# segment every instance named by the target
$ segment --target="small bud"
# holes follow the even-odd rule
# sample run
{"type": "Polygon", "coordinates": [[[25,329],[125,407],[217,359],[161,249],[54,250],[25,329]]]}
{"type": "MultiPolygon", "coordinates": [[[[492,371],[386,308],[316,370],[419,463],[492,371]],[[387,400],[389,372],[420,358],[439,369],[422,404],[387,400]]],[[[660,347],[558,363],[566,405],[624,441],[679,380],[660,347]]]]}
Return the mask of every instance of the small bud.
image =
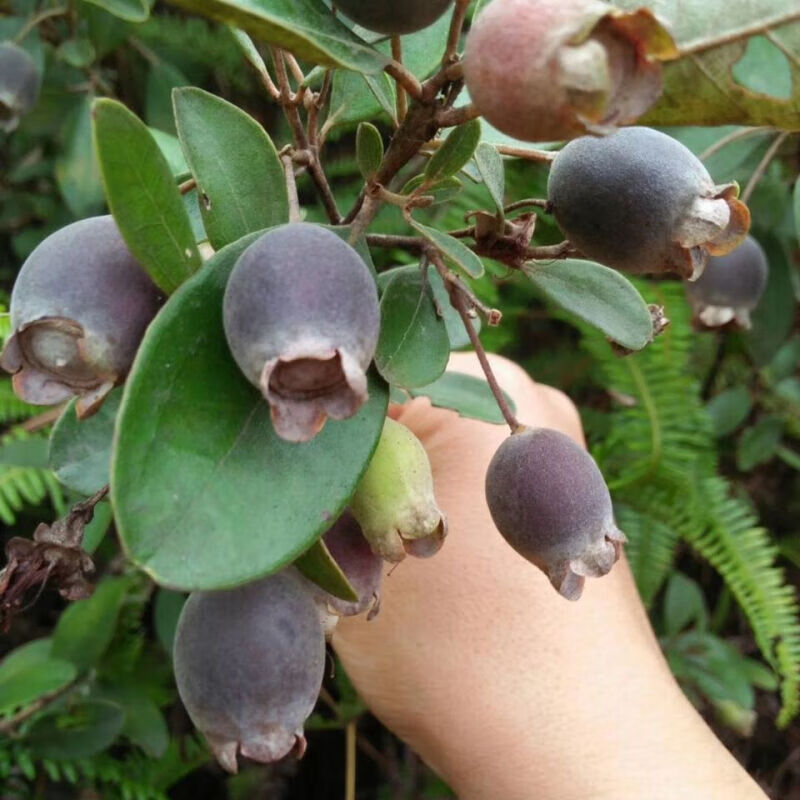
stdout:
{"type": "Polygon", "coordinates": [[[442,546],[447,530],[445,516],[435,502],[431,469],[426,452],[418,439],[404,425],[387,418],[377,447],[368,467],[355,492],[350,507],[373,551],[387,561],[400,562],[407,554],[424,558],[434,555],[442,546]]]}
{"type": "Polygon", "coordinates": [[[0,42],[0,131],[11,132],[18,126],[21,117],[30,111],[37,103],[40,91],[41,77],[38,67],[29,53],[11,42],[0,42]]]}
{"type": "Polygon", "coordinates": [[[750,312],[757,306],[766,285],[768,274],[768,264],[766,255],[756,239],[748,237],[739,247],[726,255],[710,259],[701,277],[696,281],[686,284],[687,295],[693,310],[695,325],[702,329],[716,328],[732,323],[735,327],[747,329],[751,326],[750,312]]]}
{"type": "Polygon", "coordinates": [[[567,139],[587,133],[606,134],[619,125],[632,123],[656,101],[661,93],[662,60],[678,57],[674,41],[649,10],[623,11],[598,0],[495,0],[480,13],[468,35],[464,54],[464,76],[472,101],[483,116],[500,131],[519,139],[538,142],[567,139]]]}
{"type": "Polygon", "coordinates": [[[599,577],[609,572],[620,555],[625,536],[616,526],[609,492],[600,470],[590,455],[565,434],[545,428],[524,428],[506,439],[494,455],[486,475],[486,498],[495,525],[506,540],[516,551],[543,571],[560,594],[571,601],[581,597],[586,576],[599,577]]]}
{"type": "Polygon", "coordinates": [[[692,281],[699,277],[710,255],[721,255],[734,249],[746,236],[750,222],[749,210],[737,198],[737,184],[716,185],[699,159],[681,143],[666,134],[645,127],[630,127],[603,138],[587,136],[572,141],[561,150],[553,161],[548,182],[548,202],[557,222],[568,239],[588,257],[608,266],[633,274],[670,272],[692,281]]]}
{"type": "Polygon", "coordinates": [[[358,253],[334,233],[316,224],[292,223],[271,230],[261,236],[240,256],[230,277],[224,299],[224,326],[229,347],[241,371],[261,392],[270,405],[274,429],[280,437],[293,442],[309,441],[321,430],[327,418],[342,420],[355,414],[368,397],[366,371],[376,348],[380,322],[377,291],[374,279],[358,253]]]}
{"type": "Polygon", "coordinates": [[[78,396],[76,407],[79,418],[88,417],[97,410],[110,390],[123,381],[129,370],[146,328],[157,312],[163,298],[154,283],[134,259],[110,216],[100,216],[73,223],[48,236],[30,255],[19,272],[12,292],[10,313],[13,332],[0,356],[0,365],[13,375],[13,387],[18,396],[32,404],[48,405],[61,402],[74,395],[78,396]]]}
{"type": "Polygon", "coordinates": [[[174,645],[174,671],[179,694],[195,726],[202,732],[219,763],[231,773],[238,772],[237,754],[264,763],[272,763],[290,755],[302,758],[306,745],[302,726],[314,707],[322,684],[325,660],[325,641],[315,602],[295,574],[286,571],[232,590],[191,594],[178,621],[174,645]]]}

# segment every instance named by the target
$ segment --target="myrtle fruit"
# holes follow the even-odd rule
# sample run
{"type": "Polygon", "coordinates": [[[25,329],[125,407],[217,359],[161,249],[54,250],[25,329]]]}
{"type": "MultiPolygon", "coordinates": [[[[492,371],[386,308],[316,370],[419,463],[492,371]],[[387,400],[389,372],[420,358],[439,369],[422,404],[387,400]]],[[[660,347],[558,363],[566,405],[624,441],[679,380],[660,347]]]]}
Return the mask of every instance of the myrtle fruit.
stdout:
{"type": "Polygon", "coordinates": [[[289,570],[232,590],[191,594],[180,615],[174,642],[174,671],[179,694],[195,726],[202,732],[215,756],[226,771],[237,772],[237,754],[264,763],[276,762],[288,755],[302,756],[306,747],[303,726],[315,704],[322,683],[325,659],[325,641],[315,602],[303,583],[289,570]]]}
{"type": "Polygon", "coordinates": [[[259,389],[269,404],[276,434],[294,443],[311,440],[322,428],[328,416],[338,420],[353,416],[367,398],[366,370],[374,354],[379,332],[379,309],[375,281],[358,253],[332,231],[312,223],[290,223],[264,233],[239,257],[229,280],[224,299],[224,326],[229,347],[243,374],[259,389]]]}
{"type": "Polygon", "coordinates": [[[480,13],[467,37],[463,63],[465,82],[474,106],[492,125],[510,136],[527,141],[563,140],[587,133],[608,133],[618,125],[633,122],[660,97],[662,82],[661,60],[678,56],[673,40],[649,10],[622,11],[599,0],[494,0],[480,13]]]}
{"type": "Polygon", "coordinates": [[[750,236],[739,247],[726,255],[710,258],[702,275],[697,281],[686,284],[688,299],[693,309],[695,321],[699,327],[714,328],[733,322],[739,327],[747,329],[751,327],[750,312],[757,306],[766,285],[768,274],[768,264],[766,254],[758,242],[750,236]]]}
{"type": "Polygon", "coordinates": [[[110,216],[99,216],[72,223],[49,236],[34,249],[19,271],[11,296],[10,315],[13,332],[0,356],[0,365],[13,374],[13,387],[18,396],[30,403],[44,405],[55,404],[77,394],[77,414],[82,419],[95,412],[111,389],[123,381],[129,370],[146,328],[157,312],[163,299],[157,287],[132,256],[110,216]]]}
{"type": "Polygon", "coordinates": [[[447,9],[452,4],[452,0],[398,0],[335,0],[334,6],[359,25],[369,30],[385,34],[409,34],[423,29],[434,23],[447,9]]]}
{"type": "Polygon", "coordinates": [[[447,532],[446,517],[436,503],[433,490],[433,479],[429,460],[422,444],[410,430],[394,420],[387,417],[377,448],[351,500],[350,509],[361,526],[364,535],[375,553],[387,561],[400,562],[407,554],[418,557],[433,556],[441,547],[447,532]]]}
{"type": "Polygon", "coordinates": [[[373,552],[363,534],[361,527],[350,512],[346,511],[323,536],[324,543],[332,557],[346,577],[358,596],[358,601],[346,601],[327,592],[309,581],[310,588],[325,615],[342,616],[352,616],[368,612],[368,619],[372,619],[378,612],[380,601],[380,590],[383,567],[383,560],[373,552]]]}
{"type": "Polygon", "coordinates": [[[749,210],[737,198],[737,184],[715,185],[702,163],[686,147],[666,134],[645,127],[632,127],[620,130],[604,138],[584,137],[571,142],[559,152],[552,164],[548,185],[549,205],[561,229],[568,239],[588,257],[608,266],[631,273],[674,272],[690,281],[699,277],[710,255],[722,255],[734,249],[746,236],[750,221],[749,210]]]}
{"type": "Polygon", "coordinates": [[[589,454],[565,434],[546,428],[527,428],[507,438],[494,455],[486,475],[486,496],[490,512],[497,528],[511,546],[524,557],[545,572],[553,586],[567,599],[576,600],[581,596],[586,575],[596,577],[607,574],[619,557],[625,537],[615,524],[610,494],[599,468],[589,454]]]}
{"type": "Polygon", "coordinates": [[[29,53],[11,42],[0,42],[0,131],[11,132],[16,128],[21,118],[35,106],[38,100],[41,82],[41,75],[36,63],[29,53]]]}

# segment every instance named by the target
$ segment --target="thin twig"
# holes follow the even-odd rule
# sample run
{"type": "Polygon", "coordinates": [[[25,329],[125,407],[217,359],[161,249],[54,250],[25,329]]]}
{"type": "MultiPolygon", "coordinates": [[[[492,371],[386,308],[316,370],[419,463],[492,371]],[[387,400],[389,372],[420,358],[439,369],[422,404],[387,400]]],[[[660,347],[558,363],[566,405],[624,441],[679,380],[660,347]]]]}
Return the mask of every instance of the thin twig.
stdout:
{"type": "MultiPolygon", "coordinates": [[[[397,121],[399,125],[406,116],[408,104],[406,92],[402,85],[398,83],[396,89],[396,105],[397,121]]],[[[392,35],[391,40],[392,58],[399,64],[403,64],[402,45],[401,37],[398,35],[392,35]]]]}
{"type": "Polygon", "coordinates": [[[459,315],[484,373],[486,380],[504,419],[508,425],[512,433],[516,433],[522,428],[510,406],[495,376],[490,364],[485,350],[475,329],[465,297],[461,287],[443,261],[439,253],[432,247],[427,254],[441,276],[448,291],[452,305],[459,315]]]}
{"type": "Polygon", "coordinates": [[[179,184],[178,188],[181,195],[185,195],[197,187],[196,179],[191,178],[179,184]]]}
{"type": "Polygon", "coordinates": [[[293,76],[299,87],[305,83],[305,76],[294,55],[288,51],[284,51],[286,61],[293,76]]]}
{"type": "Polygon", "coordinates": [[[75,688],[77,683],[71,682],[66,685],[44,695],[12,716],[0,721],[0,735],[5,736],[13,735],[19,725],[26,721],[52,702],[75,688]]]}
{"type": "Polygon", "coordinates": [[[545,210],[549,208],[549,202],[547,199],[535,198],[530,198],[517,201],[505,206],[504,211],[505,213],[529,207],[535,207],[545,209],[545,210]]]}
{"type": "Polygon", "coordinates": [[[341,224],[342,218],[333,192],[328,182],[327,177],[321,165],[318,155],[318,151],[315,146],[311,152],[312,157],[308,166],[309,173],[317,189],[330,222],[335,225],[341,224]]]}
{"type": "Polygon", "coordinates": [[[550,163],[557,157],[557,151],[547,151],[534,149],[520,148],[503,145],[497,145],[495,149],[502,155],[518,158],[536,163],[550,163]]]}
{"type": "Polygon", "coordinates": [[[453,64],[457,61],[457,52],[463,27],[470,1],[471,0],[456,0],[448,36],[448,39],[442,63],[445,68],[453,64]]]}
{"type": "Polygon", "coordinates": [[[383,234],[367,234],[365,238],[368,245],[371,246],[385,248],[397,248],[409,250],[415,252],[420,252],[428,246],[428,242],[421,237],[383,234]]]}
{"type": "Polygon", "coordinates": [[[409,96],[418,101],[422,101],[422,95],[423,91],[422,86],[416,77],[400,62],[393,60],[383,69],[395,80],[395,82],[407,92],[409,96]]]}
{"type": "Polygon", "coordinates": [[[356,780],[356,719],[351,719],[346,725],[345,729],[346,751],[345,800],[355,800],[356,780]]]}
{"type": "Polygon", "coordinates": [[[740,197],[742,203],[747,204],[758,182],[764,174],[772,160],[781,146],[790,135],[790,131],[784,131],[774,138],[773,142],[764,155],[754,171],[740,197]]]}
{"type": "Polygon", "coordinates": [[[63,411],[67,404],[63,403],[28,419],[19,426],[28,433],[39,431],[57,420],[63,411]]]}
{"type": "Polygon", "coordinates": [[[771,128],[765,126],[763,127],[740,128],[733,131],[719,139],[699,154],[699,160],[705,161],[727,145],[739,140],[755,134],[769,132],[771,128]]]}
{"type": "Polygon", "coordinates": [[[31,30],[47,19],[58,16],[62,16],[69,13],[68,7],[58,7],[46,10],[34,16],[18,31],[12,40],[16,44],[21,43],[31,30]]]}
{"type": "Polygon", "coordinates": [[[297,97],[292,93],[286,69],[285,56],[284,52],[278,48],[270,48],[270,51],[278,80],[278,84],[280,91],[279,100],[292,130],[292,134],[296,145],[300,149],[305,149],[309,146],[307,139],[297,107],[297,97]]]}
{"type": "Polygon", "coordinates": [[[455,108],[448,108],[443,110],[437,114],[437,122],[440,128],[454,127],[479,117],[480,113],[473,103],[455,108]]]}
{"type": "Polygon", "coordinates": [[[289,214],[290,222],[297,222],[301,221],[301,214],[299,201],[294,170],[293,160],[289,154],[284,154],[281,158],[284,165],[285,179],[289,205],[289,214]]]}

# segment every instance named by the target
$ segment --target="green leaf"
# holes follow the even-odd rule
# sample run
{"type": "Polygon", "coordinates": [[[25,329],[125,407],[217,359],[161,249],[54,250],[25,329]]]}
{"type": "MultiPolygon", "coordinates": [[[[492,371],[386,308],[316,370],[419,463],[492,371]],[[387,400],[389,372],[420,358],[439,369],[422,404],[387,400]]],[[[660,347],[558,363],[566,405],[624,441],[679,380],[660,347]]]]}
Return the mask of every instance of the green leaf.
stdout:
{"type": "Polygon", "coordinates": [[[200,89],[177,89],[173,95],[178,134],[188,163],[197,181],[200,194],[200,207],[206,231],[213,247],[218,250],[250,233],[288,221],[289,212],[284,172],[273,143],[262,127],[249,115],[230,103],[200,89]]]}
{"type": "Polygon", "coordinates": [[[358,125],[356,140],[356,153],[359,169],[365,180],[369,180],[378,170],[382,161],[384,153],[383,142],[379,131],[373,124],[363,122],[358,125]]]}
{"type": "Polygon", "coordinates": [[[88,757],[104,750],[111,745],[123,729],[125,716],[121,707],[111,702],[98,700],[86,700],[65,710],[60,710],[37,719],[27,733],[25,743],[35,755],[42,758],[63,759],[73,760],[88,757]]]}
{"type": "Polygon", "coordinates": [[[55,175],[59,190],[67,206],[75,217],[81,218],[100,213],[106,204],[99,170],[92,145],[91,122],[91,95],[85,94],[65,124],[64,144],[55,161],[55,175]]]}
{"type": "Polygon", "coordinates": [[[251,38],[247,33],[232,26],[226,26],[226,30],[230,33],[234,41],[242,52],[246,59],[256,70],[263,77],[269,77],[269,72],[262,56],[251,38]]]}
{"type": "Polygon", "coordinates": [[[31,703],[46,694],[57,691],[71,682],[77,677],[77,670],[70,662],[55,658],[51,654],[52,642],[50,637],[29,642],[10,652],[0,663],[0,714],[7,713],[31,703]]]}
{"type": "Polygon", "coordinates": [[[646,303],[634,286],[619,272],[589,261],[568,259],[554,262],[528,262],[523,269],[535,286],[551,300],[580,319],[598,328],[609,338],[626,348],[636,350],[643,349],[653,338],[652,318],[646,303]]]}
{"type": "Polygon", "coordinates": [[[111,448],[114,426],[122,395],[122,388],[116,388],[107,398],[97,413],[85,420],[79,421],[75,412],[75,400],[71,401],[63,411],[51,433],[49,451],[49,465],[61,483],[81,494],[90,495],[98,491],[109,482],[111,448]]]}
{"type": "Polygon", "coordinates": [[[122,104],[110,99],[98,99],[93,104],[94,140],[109,206],[122,235],[133,254],[162,290],[170,294],[199,267],[201,262],[188,216],[167,162],[145,125],[122,104]]]}
{"type": "Polygon", "coordinates": [[[86,0],[84,1],[97,6],[117,17],[129,22],[142,22],[148,19],[150,12],[150,4],[145,0],[86,0]]]}
{"type": "Polygon", "coordinates": [[[736,456],[737,466],[740,471],[748,471],[772,458],[775,454],[780,444],[783,434],[783,421],[776,417],[764,417],[754,425],[744,431],[739,440],[736,456]]]}
{"type": "Polygon", "coordinates": [[[321,588],[334,596],[349,602],[356,602],[359,598],[346,576],[331,555],[323,540],[320,539],[294,562],[295,567],[306,577],[321,588]]]}
{"type": "Polygon", "coordinates": [[[706,628],[708,615],[704,595],[696,582],[678,572],[674,572],[668,581],[664,601],[664,611],[665,631],[668,636],[673,636],[679,633],[691,624],[701,629],[706,628]]]}
{"type": "Polygon", "coordinates": [[[111,506],[108,501],[101,501],[95,505],[92,520],[85,526],[82,543],[82,549],[91,555],[99,546],[107,532],[113,518],[113,514],[111,506]]]}
{"type": "Polygon", "coordinates": [[[420,193],[433,198],[432,206],[433,205],[450,201],[462,190],[463,186],[462,182],[457,178],[453,176],[443,179],[432,184],[429,184],[428,180],[424,175],[420,174],[413,177],[405,184],[401,191],[402,194],[407,195],[417,192],[420,187],[424,187],[420,193]]]}
{"type": "Polygon", "coordinates": [[[158,60],[149,67],[145,87],[145,102],[144,119],[149,127],[161,130],[175,135],[175,120],[173,112],[172,94],[174,89],[187,86],[191,83],[184,74],[176,67],[164,60],[158,60]]]}
{"type": "Polygon", "coordinates": [[[499,213],[502,214],[504,209],[505,180],[503,160],[495,147],[486,142],[481,142],[477,147],[474,154],[474,159],[484,183],[492,198],[499,213]]]}
{"type": "Polygon", "coordinates": [[[429,160],[424,171],[425,176],[429,181],[434,182],[454,175],[462,169],[474,155],[481,138],[481,124],[478,118],[456,126],[429,160]]]}
{"type": "Polygon", "coordinates": [[[791,66],[785,54],[772,42],[764,36],[754,36],[748,40],[744,54],[734,66],[732,72],[734,80],[741,86],[754,92],[784,100],[790,99],[792,92],[792,81],[791,66]]]}
{"type": "Polygon", "coordinates": [[[252,235],[218,252],[167,304],[148,329],[127,382],[118,422],[112,464],[112,497],[119,533],[127,554],[159,583],[187,590],[211,590],[239,585],[281,568],[307,550],[345,506],[376,445],[385,415],[388,392],[382,382],[371,375],[369,387],[370,399],[354,417],[344,421],[330,421],[311,442],[296,445],[278,438],[272,429],[267,402],[241,374],[229,352],[222,325],[222,300],[227,279],[238,257],[256,237],[252,235]]]}
{"type": "Polygon", "coordinates": [[[94,61],[96,54],[93,46],[90,40],[86,38],[75,38],[63,42],[57,49],[56,53],[58,58],[69,66],[80,69],[88,67],[94,61]]]}
{"type": "Polygon", "coordinates": [[[447,365],[450,349],[450,342],[444,321],[437,313],[431,289],[419,269],[396,274],[386,286],[381,299],[381,329],[374,361],[379,372],[390,384],[406,388],[428,385],[441,376],[447,365]]]}
{"type": "Polygon", "coordinates": [[[469,248],[458,239],[436,229],[425,225],[410,217],[410,224],[439,250],[448,261],[465,272],[469,276],[476,279],[483,275],[484,269],[481,259],[469,248]]]}
{"type": "Polygon", "coordinates": [[[357,36],[329,11],[322,0],[168,0],[173,4],[190,11],[242,29],[257,39],[289,51],[297,56],[318,64],[369,73],[380,72],[389,60],[357,36]]]}
{"type": "Polygon", "coordinates": [[[169,168],[174,178],[182,178],[190,175],[190,171],[185,159],[180,142],[177,137],[155,128],[150,128],[149,131],[167,162],[169,168]]]}
{"type": "Polygon", "coordinates": [[[722,392],[715,396],[707,405],[706,409],[713,421],[715,436],[720,437],[725,436],[736,430],[748,417],[752,408],[752,399],[747,388],[743,386],[738,386],[722,392]]]}
{"type": "MultiPolygon", "coordinates": [[[[455,410],[460,416],[497,424],[504,424],[505,421],[487,383],[483,380],[470,375],[454,372],[447,372],[437,380],[427,386],[407,390],[412,397],[428,396],[433,406],[455,410]]],[[[512,409],[514,409],[514,404],[510,397],[503,392],[512,409]]]]}
{"type": "Polygon", "coordinates": [[[104,653],[111,642],[115,629],[118,615],[130,585],[129,579],[124,577],[105,579],[99,583],[91,597],[75,602],[64,611],[58,621],[53,636],[52,652],[53,656],[69,661],[75,665],[79,671],[85,671],[96,663],[104,653]]]}
{"type": "Polygon", "coordinates": [[[167,654],[171,656],[178,620],[184,604],[187,598],[185,594],[165,589],[159,587],[155,597],[153,617],[157,638],[167,654]]]}
{"type": "Polygon", "coordinates": [[[7,438],[0,446],[0,464],[14,465],[20,467],[32,467],[38,469],[47,469],[47,441],[39,438],[25,438],[21,439],[7,438]]]}
{"type": "Polygon", "coordinates": [[[136,684],[126,685],[116,683],[103,686],[96,694],[97,698],[110,702],[120,707],[124,714],[124,724],[120,732],[152,758],[159,758],[164,754],[169,744],[169,732],[163,715],[156,704],[148,695],[144,689],[136,684]]]}

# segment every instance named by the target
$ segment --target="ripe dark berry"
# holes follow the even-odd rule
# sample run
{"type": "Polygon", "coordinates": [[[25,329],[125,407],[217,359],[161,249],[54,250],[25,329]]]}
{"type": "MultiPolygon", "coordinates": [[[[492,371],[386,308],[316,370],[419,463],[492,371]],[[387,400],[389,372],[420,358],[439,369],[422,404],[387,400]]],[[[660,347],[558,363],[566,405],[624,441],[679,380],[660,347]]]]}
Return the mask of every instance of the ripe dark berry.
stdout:
{"type": "Polygon", "coordinates": [[[41,75],[35,62],[27,51],[10,42],[0,42],[0,131],[11,132],[16,128],[22,116],[29,112],[37,103],[40,91],[41,75]]]}
{"type": "Polygon", "coordinates": [[[270,405],[273,424],[278,435],[290,441],[308,441],[320,431],[328,417],[342,420],[355,414],[367,397],[366,370],[374,354],[379,331],[378,297],[374,280],[359,254],[335,234],[319,225],[292,223],[268,231],[243,252],[231,274],[224,298],[224,326],[229,347],[242,372],[262,393],[270,405]]]}
{"type": "Polygon", "coordinates": [[[739,247],[726,255],[710,259],[702,275],[697,281],[686,284],[687,295],[694,311],[695,321],[701,326],[712,328],[734,321],[738,326],[745,329],[750,327],[750,312],[757,306],[766,285],[768,274],[768,262],[763,249],[755,239],[748,237],[739,247]]]}
{"type": "Polygon", "coordinates": [[[687,279],[696,279],[701,274],[709,255],[722,255],[735,248],[745,238],[751,218],[746,206],[736,199],[738,188],[737,184],[715,185],[702,163],[683,145],[665,134],[648,128],[624,128],[604,138],[584,137],[569,143],[557,156],[552,165],[548,185],[548,198],[555,217],[564,234],[588,257],[611,267],[632,273],[674,272],[687,279]]]}
{"type": "Polygon", "coordinates": [[[163,298],[155,285],[131,255],[111,216],[102,216],[83,220],[69,225],[48,237],[33,251],[20,270],[12,292],[10,313],[13,332],[0,357],[2,367],[13,374],[14,391],[27,402],[45,405],[54,404],[78,394],[77,415],[82,418],[96,411],[107,393],[125,378],[146,328],[157,312],[163,298]]]}
{"type": "Polygon", "coordinates": [[[322,683],[325,659],[325,641],[316,605],[303,583],[291,572],[283,572],[233,590],[191,594],[183,609],[177,627],[174,645],[174,668],[179,694],[195,726],[203,733],[220,764],[230,772],[237,772],[237,753],[266,764],[291,754],[301,758],[306,746],[302,725],[312,711],[322,683]]]}
{"type": "Polygon", "coordinates": [[[510,136],[529,141],[561,140],[587,133],[608,133],[617,125],[633,122],[653,104],[660,94],[662,67],[658,60],[678,55],[669,35],[646,8],[626,13],[598,0],[493,0],[479,15],[467,37],[464,59],[464,78],[472,100],[478,110],[492,125],[510,136]]]}
{"type": "Polygon", "coordinates": [[[400,562],[407,554],[422,558],[432,556],[441,548],[447,533],[446,517],[436,503],[431,468],[426,451],[421,443],[407,427],[387,417],[377,448],[351,500],[350,510],[358,521],[373,551],[387,561],[400,562]]]}
{"type": "Polygon", "coordinates": [[[618,559],[625,537],[615,525],[610,494],[600,471],[591,456],[567,436],[555,430],[537,428],[510,435],[493,456],[486,477],[486,497],[492,517],[499,531],[514,549],[545,572],[555,588],[567,599],[577,600],[582,593],[585,577],[606,575],[618,559]]]}
{"type": "Polygon", "coordinates": [[[327,614],[338,616],[351,616],[368,612],[369,620],[378,613],[383,566],[383,560],[373,552],[365,538],[360,526],[349,511],[344,513],[324,535],[323,540],[331,555],[343,572],[358,596],[358,601],[346,601],[332,595],[309,582],[312,592],[327,614]]]}
{"type": "Polygon", "coordinates": [[[451,4],[452,0],[398,0],[335,0],[335,6],[352,20],[366,29],[385,34],[406,34],[416,32],[433,24],[451,4]]]}

